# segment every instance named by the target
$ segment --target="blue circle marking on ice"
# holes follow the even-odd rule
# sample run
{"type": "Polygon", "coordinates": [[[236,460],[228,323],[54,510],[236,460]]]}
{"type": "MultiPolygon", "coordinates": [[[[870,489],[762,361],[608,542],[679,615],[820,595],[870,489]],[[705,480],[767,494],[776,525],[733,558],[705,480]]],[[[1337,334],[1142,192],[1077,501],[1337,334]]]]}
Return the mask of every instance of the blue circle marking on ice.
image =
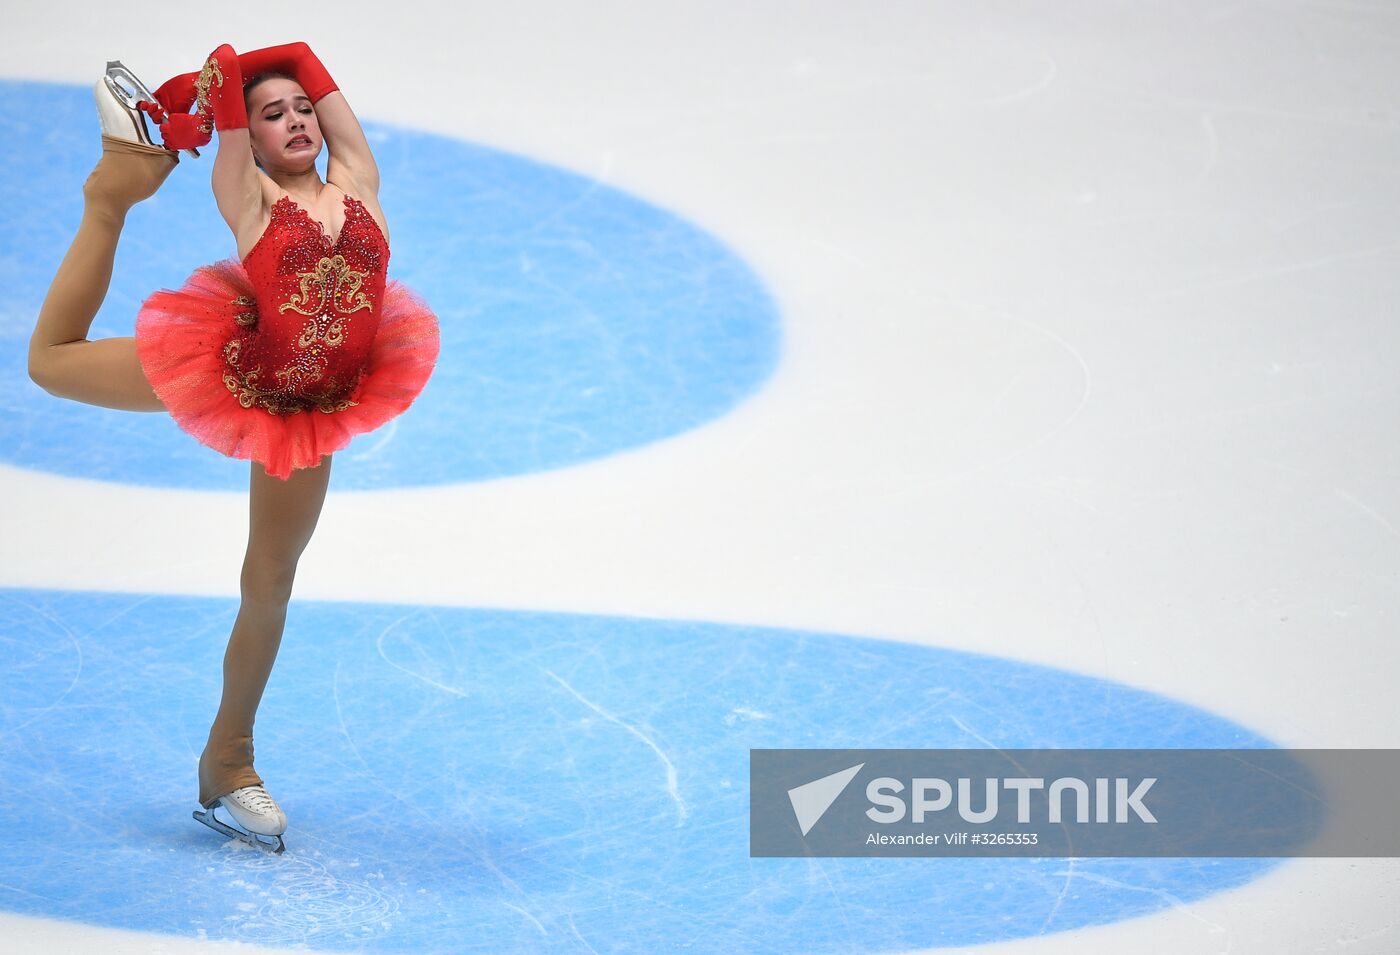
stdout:
{"type": "Polygon", "coordinates": [[[238,611],[234,599],[0,589],[0,830],[1,905],[12,911],[134,930],[330,950],[466,953],[613,951],[885,952],[1016,939],[1132,918],[1185,904],[1256,878],[1281,860],[1264,858],[750,858],[747,777],[750,748],[1272,748],[1273,743],[1216,715],[1122,684],[994,657],[836,634],[701,622],[446,607],[298,601],[295,641],[285,641],[257,718],[257,770],[289,816],[285,856],[272,857],[194,822],[197,759],[219,698],[223,641],[238,611]]]}
{"type": "MultiPolygon", "coordinates": [[[[747,265],[717,238],[676,214],[588,177],[516,155],[437,135],[365,122],[380,168],[392,246],[389,274],[419,292],[441,320],[441,352],[434,375],[409,411],[373,432],[358,436],[336,456],[335,488],[370,489],[471,481],[565,467],[665,438],[715,419],[757,390],[776,367],[781,335],[775,303],[747,265]]],[[[1,113],[0,272],[10,290],[0,315],[0,384],[9,406],[0,423],[0,461],[52,473],[155,486],[226,490],[247,488],[249,463],[224,457],[179,430],[169,415],[100,408],[52,397],[27,378],[27,346],[41,302],[81,219],[83,182],[101,153],[92,89],[7,79],[0,92],[27,108],[1,113]]],[[[88,338],[134,335],[135,314],[146,297],[160,288],[178,289],[197,266],[236,255],[234,239],[214,204],[208,177],[218,140],[198,160],[185,155],[157,194],[131,209],[116,256],[113,280],[88,338]]]]}

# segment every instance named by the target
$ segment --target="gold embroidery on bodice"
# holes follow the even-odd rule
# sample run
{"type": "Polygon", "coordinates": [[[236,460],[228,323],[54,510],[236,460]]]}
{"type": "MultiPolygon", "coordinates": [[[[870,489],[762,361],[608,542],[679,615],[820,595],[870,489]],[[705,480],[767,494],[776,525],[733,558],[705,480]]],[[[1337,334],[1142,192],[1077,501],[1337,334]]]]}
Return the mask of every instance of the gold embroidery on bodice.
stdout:
{"type": "Polygon", "coordinates": [[[284,312],[290,309],[305,315],[314,315],[326,308],[328,298],[331,306],[342,312],[348,313],[363,309],[373,309],[369,299],[360,289],[369,273],[351,269],[343,255],[338,253],[332,256],[322,257],[313,270],[297,274],[300,284],[300,290],[293,294],[288,302],[280,306],[279,311],[284,312]],[[313,308],[302,307],[312,302],[311,286],[316,288],[316,299],[313,308]]]}

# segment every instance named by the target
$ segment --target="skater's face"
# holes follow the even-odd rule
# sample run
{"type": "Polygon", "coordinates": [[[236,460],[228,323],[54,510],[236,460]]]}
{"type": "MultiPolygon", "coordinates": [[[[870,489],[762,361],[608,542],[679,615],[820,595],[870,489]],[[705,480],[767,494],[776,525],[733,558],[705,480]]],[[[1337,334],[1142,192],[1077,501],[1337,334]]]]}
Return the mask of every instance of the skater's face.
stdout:
{"type": "Polygon", "coordinates": [[[272,76],[253,87],[248,98],[249,129],[253,155],[265,171],[301,171],[315,163],[323,143],[315,111],[303,88],[293,80],[272,76]]]}

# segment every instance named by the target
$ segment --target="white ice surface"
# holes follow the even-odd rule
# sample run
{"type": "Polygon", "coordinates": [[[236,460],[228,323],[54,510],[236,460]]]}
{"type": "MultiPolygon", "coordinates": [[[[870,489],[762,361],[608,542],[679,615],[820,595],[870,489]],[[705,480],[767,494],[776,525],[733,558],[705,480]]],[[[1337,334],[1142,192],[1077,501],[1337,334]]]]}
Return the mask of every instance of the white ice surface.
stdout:
{"type": "MultiPolygon", "coordinates": [[[[109,57],[159,77],[190,69],[220,41],[245,49],[303,38],[320,52],[360,116],[462,137],[562,165],[678,211],[730,243],[771,287],[783,312],[786,354],[770,386],[730,416],[668,441],[572,469],[475,485],[331,495],[298,574],[297,594],[712,619],[884,636],[1044,662],[1138,685],[1216,712],[1295,748],[1400,746],[1396,612],[1400,587],[1400,337],[1394,315],[1400,263],[1400,7],[1385,3],[555,3],[478,4],[345,2],[317,7],[203,6],[160,18],[128,5],[56,0],[7,18],[0,73],[88,85],[109,57]],[[368,544],[403,573],[333,559],[368,544]]],[[[246,496],[125,488],[0,467],[6,510],[0,584],[235,595],[246,526],[246,496]],[[169,561],[195,524],[210,540],[205,553],[169,561]]],[[[1237,890],[1112,926],[977,949],[982,952],[1392,952],[1400,949],[1400,864],[1393,860],[1297,860],[1237,890]]],[[[206,952],[218,946],[0,915],[0,951],[206,952]]]]}

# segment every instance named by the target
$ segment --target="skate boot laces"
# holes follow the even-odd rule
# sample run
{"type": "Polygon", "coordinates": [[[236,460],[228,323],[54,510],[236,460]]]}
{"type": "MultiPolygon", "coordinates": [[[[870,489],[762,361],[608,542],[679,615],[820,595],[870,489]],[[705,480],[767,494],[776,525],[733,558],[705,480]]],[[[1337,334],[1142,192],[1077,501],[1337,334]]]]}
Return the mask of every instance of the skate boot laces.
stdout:
{"type": "Polygon", "coordinates": [[[260,815],[274,815],[281,811],[278,806],[262,785],[243,787],[230,793],[229,798],[238,802],[241,807],[260,815]]]}
{"type": "Polygon", "coordinates": [[[283,853],[285,846],[282,835],[288,825],[285,815],[261,785],[241,788],[219,797],[203,812],[196,810],[193,814],[194,819],[223,834],[277,854],[283,853]],[[219,805],[224,808],[238,828],[219,819],[214,811],[219,805]],[[264,840],[260,836],[272,836],[276,838],[275,844],[264,840]]]}
{"type": "Polygon", "coordinates": [[[236,821],[248,831],[265,835],[279,835],[286,830],[287,822],[285,814],[261,785],[236,789],[220,799],[223,804],[236,821]]]}

